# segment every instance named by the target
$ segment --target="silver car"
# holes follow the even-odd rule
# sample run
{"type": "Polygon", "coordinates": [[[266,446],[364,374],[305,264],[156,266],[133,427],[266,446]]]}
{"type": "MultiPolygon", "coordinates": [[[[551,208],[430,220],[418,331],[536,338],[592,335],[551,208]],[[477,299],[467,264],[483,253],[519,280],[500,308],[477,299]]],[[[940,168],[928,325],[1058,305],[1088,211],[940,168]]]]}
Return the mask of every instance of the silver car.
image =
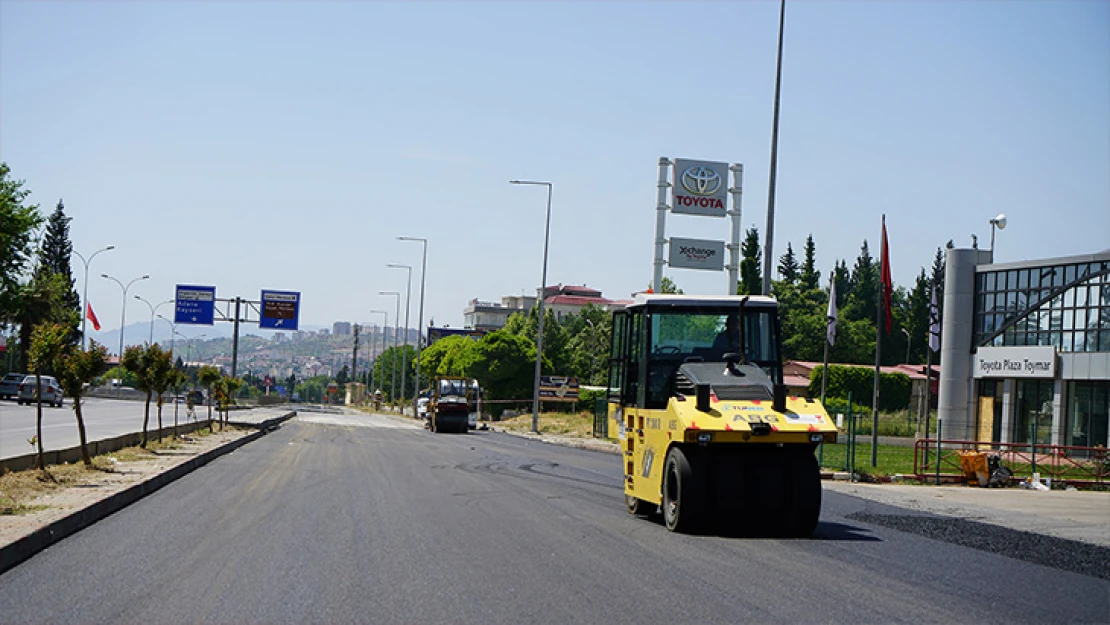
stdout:
{"type": "MultiPolygon", "coordinates": [[[[41,388],[42,394],[41,398],[43,402],[58,407],[63,407],[64,393],[56,379],[51,376],[41,376],[41,388]]],[[[21,405],[29,405],[35,402],[38,395],[35,375],[27,375],[19,386],[19,393],[16,401],[21,405]]]]}

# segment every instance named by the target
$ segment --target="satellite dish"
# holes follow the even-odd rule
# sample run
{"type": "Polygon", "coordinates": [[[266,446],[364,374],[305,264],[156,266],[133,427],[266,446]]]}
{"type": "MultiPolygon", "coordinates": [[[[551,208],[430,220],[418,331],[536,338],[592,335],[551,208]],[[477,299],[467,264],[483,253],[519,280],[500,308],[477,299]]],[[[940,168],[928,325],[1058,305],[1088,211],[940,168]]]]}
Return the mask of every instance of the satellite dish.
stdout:
{"type": "Polygon", "coordinates": [[[1007,220],[1005,214],[1001,213],[992,221],[998,228],[1000,230],[1004,229],[1007,223],[1007,220]]]}

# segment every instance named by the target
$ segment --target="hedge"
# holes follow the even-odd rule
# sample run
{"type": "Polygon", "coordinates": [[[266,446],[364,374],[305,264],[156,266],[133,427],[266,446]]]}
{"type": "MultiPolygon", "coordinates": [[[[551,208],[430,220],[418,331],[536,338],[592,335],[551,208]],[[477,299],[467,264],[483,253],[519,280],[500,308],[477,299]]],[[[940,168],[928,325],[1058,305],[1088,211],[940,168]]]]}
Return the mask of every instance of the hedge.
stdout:
{"type": "MultiPolygon", "coordinates": [[[[861,406],[871,408],[872,404],[874,377],[874,369],[870,367],[856,366],[830,365],[826,388],[826,398],[837,398],[846,400],[851,392],[853,407],[861,406]]],[[[911,392],[911,382],[909,376],[903,373],[880,373],[880,410],[897,410],[906,408],[910,404],[911,392]]],[[[813,397],[820,397],[823,366],[817,365],[811,373],[809,392],[813,397]]]]}

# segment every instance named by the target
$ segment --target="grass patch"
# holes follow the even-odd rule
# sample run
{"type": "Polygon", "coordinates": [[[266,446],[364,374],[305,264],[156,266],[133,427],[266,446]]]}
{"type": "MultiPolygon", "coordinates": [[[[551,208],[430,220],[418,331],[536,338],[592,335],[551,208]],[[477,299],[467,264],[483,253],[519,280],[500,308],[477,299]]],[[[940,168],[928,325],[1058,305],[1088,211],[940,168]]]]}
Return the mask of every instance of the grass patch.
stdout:
{"type": "MultiPolygon", "coordinates": [[[[136,446],[126,448],[92,457],[92,466],[86,467],[82,462],[58,465],[47,465],[45,472],[34,468],[21,471],[10,471],[0,474],[0,516],[25,514],[49,508],[43,505],[33,505],[29,503],[42,495],[81,484],[97,473],[116,472],[118,463],[128,463],[156,459],[160,453],[182,448],[187,440],[164,437],[162,441],[150,440],[146,449],[136,446]]],[[[213,435],[212,431],[205,427],[184,435],[188,438],[197,439],[213,435]]],[[[245,428],[228,427],[226,431],[237,431],[245,428]]]]}
{"type": "MultiPolygon", "coordinates": [[[[887,477],[897,474],[912,475],[914,468],[914,448],[910,447],[880,444],[876,449],[876,467],[871,467],[871,444],[861,439],[857,439],[854,470],[858,473],[879,477],[887,477]]],[[[848,471],[848,443],[823,444],[819,452],[822,469],[832,471],[848,471]]]]}
{"type": "MultiPolygon", "coordinates": [[[[592,437],[593,427],[593,415],[588,412],[571,413],[555,412],[541,412],[538,419],[538,428],[541,433],[546,434],[574,436],[588,438],[592,437]]],[[[532,417],[530,413],[500,420],[494,424],[498,427],[515,432],[528,432],[532,430],[532,417]]]]}

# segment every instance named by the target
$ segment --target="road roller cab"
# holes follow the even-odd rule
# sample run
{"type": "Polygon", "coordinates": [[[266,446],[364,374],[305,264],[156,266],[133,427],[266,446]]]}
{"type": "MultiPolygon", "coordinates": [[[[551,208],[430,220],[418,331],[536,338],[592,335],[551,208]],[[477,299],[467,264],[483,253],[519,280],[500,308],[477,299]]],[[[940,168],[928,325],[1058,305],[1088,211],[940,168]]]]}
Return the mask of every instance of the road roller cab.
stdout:
{"type": "Polygon", "coordinates": [[[773,298],[757,296],[698,296],[638,294],[632,305],[614,313],[609,376],[609,431],[621,440],[626,504],[632,514],[651,515],[661,508],[667,529],[695,532],[706,528],[706,522],[727,523],[723,531],[762,535],[809,536],[815,529],[820,510],[821,486],[814,450],[820,442],[835,442],[837,430],[820,403],[809,398],[788,397],[782,382],[781,341],[777,303],[773,298]]]}

